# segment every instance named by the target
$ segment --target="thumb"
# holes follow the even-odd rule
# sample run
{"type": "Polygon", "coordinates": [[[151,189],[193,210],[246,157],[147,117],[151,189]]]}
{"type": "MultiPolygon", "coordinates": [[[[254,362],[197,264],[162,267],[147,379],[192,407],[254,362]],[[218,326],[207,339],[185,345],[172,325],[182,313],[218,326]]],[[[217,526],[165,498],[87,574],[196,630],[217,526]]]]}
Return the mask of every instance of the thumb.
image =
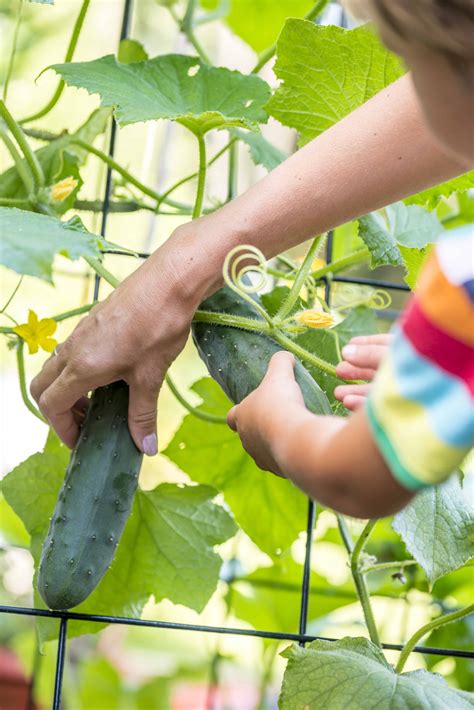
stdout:
{"type": "Polygon", "coordinates": [[[289,352],[283,350],[276,353],[272,357],[269,364],[265,378],[273,379],[288,378],[294,379],[295,356],[289,352]]]}
{"type": "Polygon", "coordinates": [[[151,383],[139,385],[131,383],[130,388],[128,422],[131,435],[137,447],[145,454],[149,456],[154,456],[158,450],[158,446],[156,429],[157,415],[157,403],[159,387],[151,383]]]}

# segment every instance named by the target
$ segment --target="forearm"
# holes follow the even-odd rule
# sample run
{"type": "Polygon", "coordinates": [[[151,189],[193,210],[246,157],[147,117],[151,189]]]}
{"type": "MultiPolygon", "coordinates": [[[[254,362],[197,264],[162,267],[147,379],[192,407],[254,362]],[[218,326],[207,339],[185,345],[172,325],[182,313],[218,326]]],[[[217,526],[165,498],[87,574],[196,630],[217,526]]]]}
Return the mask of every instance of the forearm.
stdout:
{"type": "Polygon", "coordinates": [[[408,74],[388,87],[296,153],[245,193],[215,212],[182,229],[189,246],[189,253],[198,257],[201,272],[196,275],[202,295],[212,292],[221,285],[221,267],[226,254],[236,245],[250,243],[257,246],[269,257],[340,224],[464,172],[465,168],[444,153],[431,136],[420,112],[408,74]]]}
{"type": "Polygon", "coordinates": [[[413,494],[401,487],[394,479],[373,440],[364,410],[348,418],[328,417],[318,417],[304,410],[300,410],[279,423],[273,418],[268,442],[282,472],[311,497],[342,513],[361,518],[380,517],[396,512],[409,502],[413,494]]]}

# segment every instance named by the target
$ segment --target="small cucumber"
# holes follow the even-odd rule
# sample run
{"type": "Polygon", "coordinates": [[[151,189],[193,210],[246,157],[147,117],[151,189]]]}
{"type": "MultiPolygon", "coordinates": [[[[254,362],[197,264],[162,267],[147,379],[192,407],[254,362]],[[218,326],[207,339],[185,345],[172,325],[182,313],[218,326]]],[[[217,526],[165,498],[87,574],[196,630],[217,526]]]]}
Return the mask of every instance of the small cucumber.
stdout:
{"type": "Polygon", "coordinates": [[[129,387],[122,381],[99,388],[94,392],[79,438],[70,460],[42,551],[38,580],[39,593],[50,609],[63,610],[76,606],[89,596],[101,580],[110,565],[123,530],[129,516],[137,486],[142,455],[133,442],[128,427],[129,387]]]}
{"type": "MultiPolygon", "coordinates": [[[[259,386],[267,370],[271,357],[283,348],[266,335],[231,327],[195,321],[192,328],[194,341],[200,355],[212,377],[218,382],[226,394],[234,403],[238,403],[259,386]]],[[[203,302],[200,307],[203,310],[226,313],[253,318],[261,318],[248,302],[229,288],[225,287],[203,302]]],[[[332,410],[325,394],[298,359],[295,366],[295,378],[302,391],[306,407],[315,414],[331,414],[332,410]]]]}

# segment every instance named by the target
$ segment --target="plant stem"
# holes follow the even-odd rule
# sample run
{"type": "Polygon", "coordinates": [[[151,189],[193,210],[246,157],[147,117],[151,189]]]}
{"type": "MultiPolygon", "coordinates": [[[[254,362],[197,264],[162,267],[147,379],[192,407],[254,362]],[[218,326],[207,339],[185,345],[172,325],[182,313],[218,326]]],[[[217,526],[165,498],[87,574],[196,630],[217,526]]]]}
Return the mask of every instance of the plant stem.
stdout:
{"type": "Polygon", "coordinates": [[[126,181],[138,188],[142,192],[158,202],[159,203],[162,197],[154,190],[146,185],[130,174],[130,172],[124,168],[111,157],[111,156],[83,140],[78,138],[73,138],[72,142],[87,151],[93,154],[126,179],[126,181]]]}
{"type": "Polygon", "coordinates": [[[201,322],[237,328],[255,332],[269,334],[271,329],[267,322],[256,318],[247,318],[222,312],[217,312],[198,310],[194,313],[193,322],[201,322]]]}
{"type": "Polygon", "coordinates": [[[237,196],[238,188],[237,181],[238,183],[238,175],[237,170],[238,166],[237,159],[238,161],[237,145],[234,143],[232,143],[229,153],[228,175],[227,196],[226,202],[229,202],[237,196]]]}
{"type": "Polygon", "coordinates": [[[199,149],[199,159],[198,182],[194,208],[192,215],[192,219],[196,219],[201,215],[203,200],[207,167],[206,158],[206,150],[205,139],[203,135],[197,133],[197,137],[199,149]]]}
{"type": "Polygon", "coordinates": [[[113,287],[116,288],[120,284],[120,280],[108,271],[99,260],[94,257],[88,256],[84,256],[85,261],[89,264],[94,271],[98,274],[113,287]]]}
{"type": "MultiPolygon", "coordinates": [[[[277,43],[274,43],[260,54],[259,58],[251,73],[254,74],[258,73],[272,58],[275,55],[277,47],[277,43]]],[[[318,0],[308,12],[305,16],[304,19],[312,21],[318,17],[323,11],[329,2],[329,0],[318,0]]]]}
{"type": "MultiPolygon", "coordinates": [[[[83,0],[81,8],[75,22],[64,61],[67,63],[71,61],[73,57],[83,25],[84,21],[90,2],[90,0],[83,0]]],[[[21,123],[26,123],[43,117],[51,111],[57,103],[65,87],[65,81],[61,78],[52,97],[43,108],[22,120],[21,123]]]]}
{"type": "Polygon", "coordinates": [[[18,291],[22,283],[24,276],[22,273],[13,291],[7,300],[5,304],[0,310],[0,314],[3,314],[6,310],[14,298],[18,291]]]}
{"type": "Polygon", "coordinates": [[[58,322],[89,312],[93,307],[96,303],[90,303],[63,313],[52,317],[54,321],[58,322]]]}
{"type": "Polygon", "coordinates": [[[395,669],[397,673],[401,673],[408,657],[419,640],[431,631],[444,625],[458,620],[474,612],[474,603],[462,609],[442,616],[426,624],[417,631],[413,635],[407,642],[402,650],[397,664],[395,669]]]}
{"type": "Polygon", "coordinates": [[[25,188],[26,193],[29,195],[34,192],[34,182],[30,171],[23,157],[22,157],[15,144],[11,139],[7,132],[2,127],[0,123],[0,137],[3,141],[14,162],[16,168],[19,176],[25,188]]]}
{"type": "Polygon", "coordinates": [[[284,348],[289,351],[302,360],[316,367],[326,373],[336,378],[336,367],[330,363],[320,358],[299,345],[279,331],[276,330],[271,333],[271,337],[284,348]]]}
{"type": "Polygon", "coordinates": [[[17,16],[13,38],[12,47],[9,59],[5,80],[3,92],[3,101],[6,102],[7,101],[7,97],[9,85],[12,74],[18,39],[22,16],[23,0],[19,0],[18,7],[18,11],[17,16]]]}
{"type": "Polygon", "coordinates": [[[188,3],[185,14],[182,20],[179,24],[181,29],[195,49],[201,60],[207,64],[210,64],[210,60],[198,41],[194,33],[194,15],[196,4],[196,0],[188,0],[188,3]]]}
{"type": "Polygon", "coordinates": [[[28,209],[31,205],[29,201],[25,199],[15,198],[0,198],[0,206],[9,207],[15,207],[21,209],[28,209]]]}
{"type": "Polygon", "coordinates": [[[219,424],[226,424],[227,422],[226,417],[221,416],[208,412],[199,409],[190,404],[181,393],[180,393],[169,374],[165,374],[165,380],[169,388],[179,403],[189,412],[196,417],[208,422],[219,424]]]}
{"type": "Polygon", "coordinates": [[[291,312],[307,279],[318,248],[321,240],[321,236],[317,236],[313,241],[297,273],[289,293],[279,309],[275,317],[275,323],[277,324],[282,322],[291,312]]]}
{"type": "Polygon", "coordinates": [[[60,138],[69,133],[66,128],[60,133],[54,133],[41,129],[29,128],[23,127],[24,134],[35,139],[46,142],[51,142],[60,138]]]}
{"type": "Polygon", "coordinates": [[[365,261],[369,257],[370,253],[367,248],[362,248],[346,256],[334,261],[309,274],[316,280],[318,280],[330,273],[333,274],[337,273],[352,265],[365,261]]]}
{"type": "Polygon", "coordinates": [[[30,146],[21,128],[10,113],[4,101],[0,101],[0,115],[4,120],[23,153],[24,157],[30,168],[36,188],[42,187],[45,182],[43,171],[38,159],[36,155],[30,146]]]}
{"type": "Polygon", "coordinates": [[[365,527],[355,546],[347,526],[344,516],[338,514],[337,517],[339,528],[343,542],[350,557],[351,565],[351,570],[359,600],[361,604],[365,620],[371,641],[381,649],[381,645],[371,605],[370,598],[364,574],[360,571],[358,562],[360,554],[376,522],[377,521],[369,521],[365,527]]]}
{"type": "MultiPolygon", "coordinates": [[[[193,210],[189,209],[178,211],[165,211],[157,209],[153,206],[134,200],[116,200],[109,203],[108,208],[109,212],[116,213],[129,213],[138,211],[144,209],[160,215],[169,216],[190,215],[193,210]]],[[[77,200],[74,204],[74,209],[97,213],[102,212],[104,204],[102,200],[77,200]]]]}
{"type": "Polygon", "coordinates": [[[25,405],[32,414],[44,423],[47,423],[45,419],[38,409],[33,404],[29,398],[26,382],[24,359],[24,341],[20,338],[18,338],[17,351],[17,363],[19,378],[20,389],[22,398],[25,405]]]}
{"type": "Polygon", "coordinates": [[[399,569],[419,564],[416,560],[404,560],[400,561],[396,561],[381,563],[376,563],[378,564],[364,566],[364,573],[375,572],[392,569],[399,569]]]}

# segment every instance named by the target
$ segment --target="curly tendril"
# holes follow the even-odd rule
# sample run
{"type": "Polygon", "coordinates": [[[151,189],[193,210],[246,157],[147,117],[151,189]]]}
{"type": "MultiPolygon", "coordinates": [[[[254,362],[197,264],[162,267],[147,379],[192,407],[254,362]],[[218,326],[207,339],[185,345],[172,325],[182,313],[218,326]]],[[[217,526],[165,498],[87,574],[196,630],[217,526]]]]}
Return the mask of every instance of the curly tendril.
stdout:
{"type": "Polygon", "coordinates": [[[258,248],[251,245],[239,245],[231,250],[226,256],[223,266],[223,277],[226,285],[248,302],[269,324],[273,325],[273,321],[263,307],[251,296],[266,287],[267,279],[267,273],[265,256],[258,248]],[[256,273],[258,277],[253,283],[249,278],[245,278],[251,273],[256,273]]]}
{"type": "Polygon", "coordinates": [[[361,305],[379,310],[387,309],[392,303],[392,297],[385,291],[381,289],[373,289],[369,286],[361,286],[350,284],[339,287],[337,294],[337,299],[339,304],[336,310],[343,311],[361,305]]]}

